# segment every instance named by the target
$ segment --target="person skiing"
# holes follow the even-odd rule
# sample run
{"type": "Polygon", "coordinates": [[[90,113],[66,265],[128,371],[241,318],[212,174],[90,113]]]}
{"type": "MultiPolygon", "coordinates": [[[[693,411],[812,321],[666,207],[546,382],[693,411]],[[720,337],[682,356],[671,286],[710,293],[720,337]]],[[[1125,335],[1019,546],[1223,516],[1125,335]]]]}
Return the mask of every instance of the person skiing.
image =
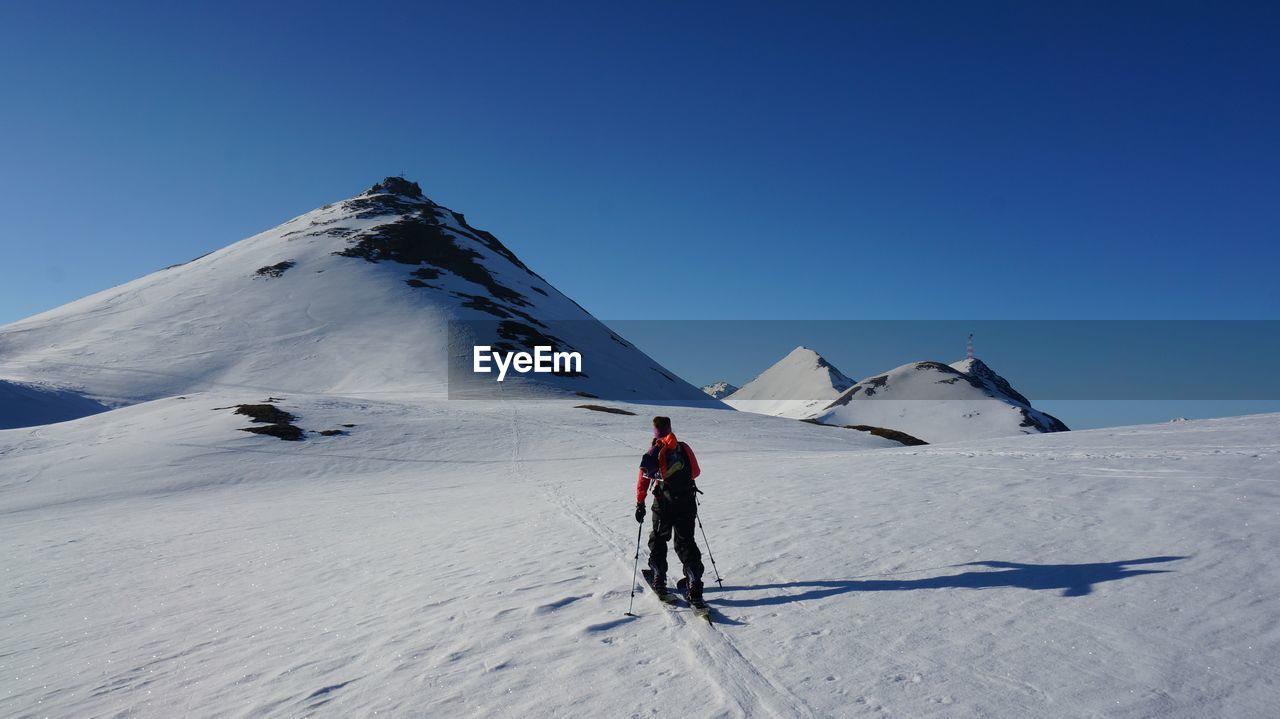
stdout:
{"type": "Polygon", "coordinates": [[[695,541],[694,528],[697,512],[695,479],[701,474],[694,453],[688,445],[678,440],[672,431],[669,417],[657,416],[652,420],[654,436],[650,448],[642,457],[636,488],[635,519],[642,524],[646,516],[645,499],[652,484],[654,498],[652,528],[648,541],[650,568],[652,572],[652,585],[659,598],[666,599],[667,543],[674,536],[674,550],[683,566],[684,582],[690,604],[696,608],[706,607],[703,601],[703,567],[700,550],[695,541]]]}

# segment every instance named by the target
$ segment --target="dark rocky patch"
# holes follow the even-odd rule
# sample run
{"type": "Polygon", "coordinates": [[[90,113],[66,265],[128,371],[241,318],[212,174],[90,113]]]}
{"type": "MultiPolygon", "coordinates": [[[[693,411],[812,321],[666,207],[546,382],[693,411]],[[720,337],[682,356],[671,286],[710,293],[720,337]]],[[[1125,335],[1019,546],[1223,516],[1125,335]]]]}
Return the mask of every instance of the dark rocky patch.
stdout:
{"type": "Polygon", "coordinates": [[[575,391],[573,394],[580,397],[598,399],[600,398],[598,396],[588,392],[582,391],[575,391]]]}
{"type": "Polygon", "coordinates": [[[586,404],[574,406],[574,407],[584,409],[615,414],[635,416],[636,413],[618,408],[598,405],[586,404]]]}
{"type": "Polygon", "coordinates": [[[288,424],[273,424],[271,425],[256,426],[239,429],[243,431],[258,434],[273,436],[286,441],[300,441],[304,439],[304,433],[302,429],[294,425],[288,424]]]}
{"type": "Polygon", "coordinates": [[[275,424],[288,424],[296,421],[296,416],[271,404],[235,405],[235,414],[248,416],[255,422],[275,424]]]}
{"type": "Polygon", "coordinates": [[[1044,421],[1038,421],[1031,414],[1028,408],[1019,408],[1023,418],[1019,426],[1026,427],[1034,427],[1044,432],[1057,432],[1070,431],[1068,426],[1056,417],[1043,412],[1038,413],[1044,417],[1044,421]]]}
{"type": "Polygon", "coordinates": [[[425,199],[406,199],[402,196],[387,194],[378,194],[374,195],[364,195],[345,201],[343,207],[345,211],[353,213],[354,217],[358,219],[366,219],[390,215],[406,215],[424,208],[425,199]]]}
{"type": "Polygon", "coordinates": [[[286,233],[283,237],[287,237],[300,234],[313,235],[322,234],[318,232],[309,232],[309,230],[318,227],[324,227],[335,224],[343,219],[338,217],[323,220],[315,219],[311,220],[305,228],[286,233]]]}
{"type": "Polygon", "coordinates": [[[650,369],[656,372],[662,376],[670,382],[677,382],[674,378],[658,369],[654,367],[650,367],[650,369]]]}
{"type": "Polygon", "coordinates": [[[922,361],[915,364],[916,370],[933,370],[946,375],[953,375],[947,379],[947,383],[962,379],[966,381],[973,387],[977,389],[987,389],[982,381],[977,377],[963,373],[948,365],[934,361],[922,361]]]}
{"type": "Polygon", "coordinates": [[[550,295],[544,290],[536,286],[531,286],[531,290],[539,293],[546,297],[550,295]]]}
{"type": "Polygon", "coordinates": [[[352,228],[338,227],[334,227],[323,230],[313,234],[316,236],[328,236],[342,238],[348,237],[356,233],[358,231],[352,228]]]}
{"type": "Polygon", "coordinates": [[[292,424],[297,419],[294,415],[271,404],[243,404],[235,406],[235,414],[249,416],[254,423],[264,423],[264,426],[241,428],[242,431],[273,436],[286,441],[301,441],[305,435],[304,430],[292,424]]]}
{"type": "Polygon", "coordinates": [[[451,292],[452,295],[464,300],[462,306],[484,312],[503,319],[519,318],[545,329],[545,324],[526,312],[496,303],[489,297],[458,292],[451,292]]]}
{"type": "Polygon", "coordinates": [[[873,394],[875,389],[883,388],[888,382],[888,375],[883,375],[869,379],[865,381],[867,385],[864,389],[865,394],[869,396],[873,394]]]}
{"type": "Polygon", "coordinates": [[[477,229],[469,225],[462,214],[451,210],[450,212],[454,220],[463,230],[462,234],[466,235],[479,242],[489,249],[502,256],[516,266],[537,277],[529,268],[494,235],[486,231],[477,229]]]}
{"type": "Polygon", "coordinates": [[[1018,403],[1030,406],[1031,401],[1015,390],[1004,378],[997,374],[988,366],[980,360],[974,358],[969,375],[980,383],[985,380],[992,388],[1018,403]]]}
{"type": "Polygon", "coordinates": [[[904,432],[887,428],[865,425],[831,425],[823,423],[811,418],[807,418],[800,421],[821,426],[834,427],[849,429],[866,432],[884,438],[899,442],[906,446],[914,446],[927,445],[928,443],[904,432]]]}
{"type": "Polygon", "coordinates": [[[353,428],[357,426],[358,425],[348,423],[339,425],[345,428],[353,428]]]}
{"type": "Polygon", "coordinates": [[[864,425],[844,425],[844,428],[867,432],[876,436],[892,440],[897,441],[906,446],[914,446],[927,445],[928,443],[920,439],[906,433],[900,431],[887,428],[864,425]]]}
{"type": "Polygon", "coordinates": [[[866,396],[871,396],[875,394],[877,388],[881,388],[887,384],[888,379],[888,375],[882,375],[854,384],[839,397],[823,409],[830,409],[839,406],[847,405],[861,391],[866,396]]]}
{"type": "Polygon", "coordinates": [[[459,245],[449,229],[440,223],[435,208],[418,206],[413,212],[390,223],[374,227],[358,236],[354,244],[334,254],[342,256],[362,258],[370,262],[391,261],[412,265],[428,265],[484,287],[492,298],[514,305],[527,307],[531,304],[522,294],[500,283],[480,261],[483,257],[479,252],[459,245]]]}
{"type": "Polygon", "coordinates": [[[511,320],[505,320],[498,323],[497,335],[501,338],[510,342],[494,344],[506,351],[526,351],[522,349],[542,345],[554,347],[558,351],[574,351],[570,346],[553,336],[546,334],[537,328],[511,320]]]}
{"type": "Polygon", "coordinates": [[[256,270],[255,275],[270,278],[277,278],[282,276],[285,271],[295,266],[295,262],[291,260],[279,262],[273,265],[262,267],[256,270]]]}
{"type": "Polygon", "coordinates": [[[405,196],[423,198],[423,193],[418,183],[399,176],[388,176],[381,182],[374,185],[368,190],[366,194],[386,193],[405,196]]]}
{"type": "Polygon", "coordinates": [[[440,272],[434,269],[425,267],[421,267],[411,273],[413,279],[406,280],[406,283],[413,287],[438,289],[438,287],[422,280],[433,280],[440,277],[440,272]]]}
{"type": "Polygon", "coordinates": [[[323,436],[330,436],[347,435],[348,433],[343,430],[334,429],[330,430],[324,430],[317,433],[323,436]]]}

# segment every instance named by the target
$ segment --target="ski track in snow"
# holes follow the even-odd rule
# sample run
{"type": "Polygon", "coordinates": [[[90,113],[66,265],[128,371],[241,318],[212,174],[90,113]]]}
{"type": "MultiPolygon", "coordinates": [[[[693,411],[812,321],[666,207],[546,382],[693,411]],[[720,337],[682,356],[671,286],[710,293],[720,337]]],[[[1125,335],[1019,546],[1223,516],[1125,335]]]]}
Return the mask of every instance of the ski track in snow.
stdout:
{"type": "MultiPolygon", "coordinates": [[[[689,619],[686,612],[676,611],[663,607],[656,612],[664,616],[676,639],[681,645],[688,665],[706,674],[709,686],[716,690],[725,701],[733,705],[737,717],[755,716],[755,707],[764,707],[773,717],[813,717],[814,713],[804,702],[763,672],[721,631],[701,619],[689,619]]],[[[596,517],[579,505],[566,490],[563,482],[553,481],[537,483],[546,498],[561,509],[600,544],[619,565],[634,564],[634,550],[620,544],[616,535],[596,517]]],[[[527,476],[521,457],[520,418],[516,402],[509,401],[512,440],[511,463],[513,473],[522,478],[527,476]]],[[[657,600],[649,590],[641,590],[641,599],[651,604],[657,600]]]]}

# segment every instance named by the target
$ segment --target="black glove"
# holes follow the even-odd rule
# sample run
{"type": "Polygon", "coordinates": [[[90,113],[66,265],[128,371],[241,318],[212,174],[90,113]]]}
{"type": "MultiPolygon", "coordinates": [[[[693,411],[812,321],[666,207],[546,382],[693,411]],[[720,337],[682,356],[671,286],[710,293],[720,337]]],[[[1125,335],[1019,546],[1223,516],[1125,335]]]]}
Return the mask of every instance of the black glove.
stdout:
{"type": "Polygon", "coordinates": [[[636,521],[643,524],[646,513],[646,509],[643,502],[637,502],[636,506],[635,515],[636,521]]]}

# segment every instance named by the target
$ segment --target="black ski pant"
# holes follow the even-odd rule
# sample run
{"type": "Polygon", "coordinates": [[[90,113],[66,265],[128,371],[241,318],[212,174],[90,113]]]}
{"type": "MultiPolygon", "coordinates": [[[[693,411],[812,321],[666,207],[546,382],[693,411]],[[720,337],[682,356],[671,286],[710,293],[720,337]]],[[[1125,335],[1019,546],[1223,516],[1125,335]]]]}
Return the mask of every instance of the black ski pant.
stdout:
{"type": "Polygon", "coordinates": [[[655,496],[652,508],[652,529],[648,542],[650,567],[659,575],[666,576],[668,567],[667,558],[667,543],[674,536],[674,550],[684,569],[684,575],[694,580],[701,581],[704,569],[700,551],[695,541],[694,527],[697,513],[697,504],[692,496],[676,500],[655,496]]]}

